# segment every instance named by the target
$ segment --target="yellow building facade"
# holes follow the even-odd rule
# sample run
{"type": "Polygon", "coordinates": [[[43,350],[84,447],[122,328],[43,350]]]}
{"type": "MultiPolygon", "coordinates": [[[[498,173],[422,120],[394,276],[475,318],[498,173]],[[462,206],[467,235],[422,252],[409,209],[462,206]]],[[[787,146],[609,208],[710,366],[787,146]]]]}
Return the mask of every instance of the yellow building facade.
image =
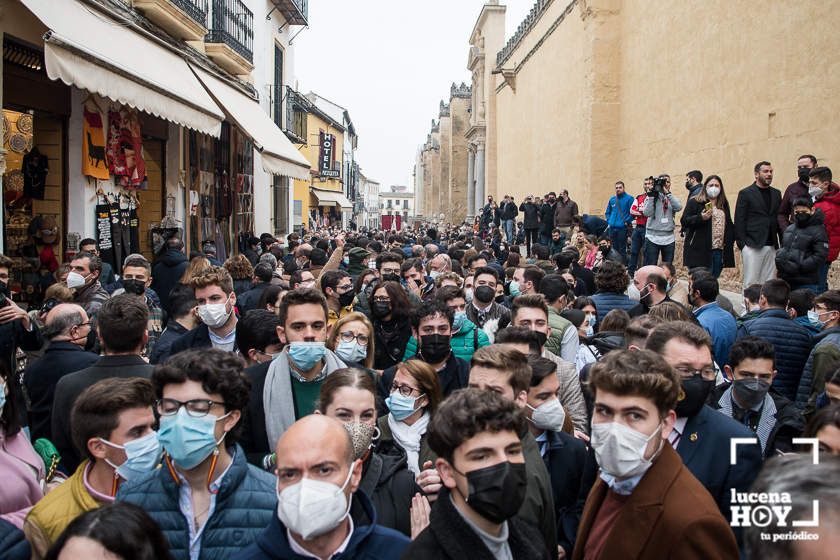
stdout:
{"type": "MultiPolygon", "coordinates": [[[[616,180],[624,180],[631,195],[640,192],[644,176],[669,172],[681,195],[685,172],[695,169],[722,176],[727,194],[733,202],[739,190],[753,182],[753,164],[764,159],[773,163],[776,173],[774,185],[782,190],[796,179],[796,159],[801,153],[814,153],[823,165],[836,168],[839,148],[835,136],[840,126],[840,36],[835,27],[840,18],[840,2],[805,0],[796,3],[753,0],[709,0],[702,2],[676,2],[669,0],[539,0],[507,44],[485,62],[494,66],[489,83],[473,83],[474,95],[486,88],[494,111],[486,111],[486,129],[496,142],[495,150],[485,150],[486,195],[512,194],[518,202],[528,193],[541,194],[566,187],[582,212],[602,214],[616,180]]],[[[472,34],[480,34],[490,5],[497,12],[498,2],[490,1],[472,34]]]]}
{"type": "MultiPolygon", "coordinates": [[[[294,180],[293,191],[295,227],[302,225],[307,229],[311,229],[313,220],[317,225],[329,225],[337,220],[340,225],[342,209],[349,210],[349,203],[343,193],[343,149],[346,130],[342,125],[310,103],[305,106],[305,129],[298,127],[300,139],[306,139],[305,143],[296,142],[300,152],[310,163],[310,181],[294,180]],[[322,161],[322,157],[328,157],[328,162],[322,161]],[[325,151],[332,151],[325,156],[325,151]]],[[[296,118],[304,118],[303,110],[296,118]]]]}

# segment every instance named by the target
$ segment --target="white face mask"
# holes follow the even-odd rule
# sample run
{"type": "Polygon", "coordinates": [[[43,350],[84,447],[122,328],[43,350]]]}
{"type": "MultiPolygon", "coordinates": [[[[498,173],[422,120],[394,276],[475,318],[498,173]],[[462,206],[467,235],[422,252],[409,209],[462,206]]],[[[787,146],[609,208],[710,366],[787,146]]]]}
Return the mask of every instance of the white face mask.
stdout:
{"type": "Polygon", "coordinates": [[[204,324],[211,328],[218,328],[222,326],[226,323],[232,312],[227,310],[227,305],[230,295],[224,303],[198,305],[198,313],[200,318],[204,324]]]}
{"type": "Polygon", "coordinates": [[[86,277],[74,271],[68,273],[66,284],[67,282],[67,287],[71,289],[80,288],[84,286],[86,282],[86,277]]]}
{"type": "Polygon", "coordinates": [[[707,189],[707,193],[709,197],[714,199],[718,197],[720,193],[720,188],[718,187],[708,187],[707,189]]]}
{"type": "Polygon", "coordinates": [[[564,408],[558,398],[551,398],[535,408],[527,405],[533,411],[531,420],[538,429],[553,431],[561,431],[566,415],[564,408]]]}
{"type": "Polygon", "coordinates": [[[617,422],[608,422],[604,423],[591,423],[591,439],[590,443],[595,453],[597,462],[602,471],[618,479],[624,479],[645,473],[650,467],[659,450],[649,459],[645,459],[644,455],[649,441],[658,435],[661,429],[661,423],[651,435],[644,434],[617,422]]]}
{"type": "Polygon", "coordinates": [[[466,303],[470,303],[473,301],[474,295],[474,289],[472,288],[466,288],[465,291],[465,299],[466,303]]]}
{"type": "Polygon", "coordinates": [[[280,521],[291,531],[298,534],[306,541],[328,532],[338,526],[347,515],[350,508],[350,502],[344,494],[344,490],[351,478],[355,462],[352,462],[346,479],[340,487],[332,483],[304,478],[297,483],[286,488],[277,493],[278,501],[277,515],[280,521]]]}
{"type": "Polygon", "coordinates": [[[823,194],[823,190],[819,187],[814,186],[810,186],[808,190],[810,196],[815,199],[819,198],[823,194]]]}

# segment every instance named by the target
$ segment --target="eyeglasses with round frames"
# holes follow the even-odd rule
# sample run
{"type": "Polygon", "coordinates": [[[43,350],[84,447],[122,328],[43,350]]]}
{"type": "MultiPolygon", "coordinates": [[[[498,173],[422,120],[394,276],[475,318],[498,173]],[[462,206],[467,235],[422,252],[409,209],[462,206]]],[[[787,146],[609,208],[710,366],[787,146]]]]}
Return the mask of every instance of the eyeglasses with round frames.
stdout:
{"type": "Polygon", "coordinates": [[[415,389],[407,385],[399,385],[396,383],[392,383],[390,390],[391,393],[398,391],[402,396],[407,397],[411,396],[413,392],[419,393],[418,398],[424,394],[417,389],[415,389]]]}
{"type": "Polygon", "coordinates": [[[369,340],[369,336],[361,334],[357,335],[349,331],[346,331],[339,334],[341,341],[348,343],[354,340],[361,346],[366,346],[369,340]]]}
{"type": "Polygon", "coordinates": [[[184,402],[168,398],[157,399],[155,404],[158,412],[161,416],[168,416],[175,415],[181,407],[184,407],[189,415],[195,417],[202,417],[207,415],[213,406],[225,406],[225,403],[202,399],[195,399],[184,402]]]}

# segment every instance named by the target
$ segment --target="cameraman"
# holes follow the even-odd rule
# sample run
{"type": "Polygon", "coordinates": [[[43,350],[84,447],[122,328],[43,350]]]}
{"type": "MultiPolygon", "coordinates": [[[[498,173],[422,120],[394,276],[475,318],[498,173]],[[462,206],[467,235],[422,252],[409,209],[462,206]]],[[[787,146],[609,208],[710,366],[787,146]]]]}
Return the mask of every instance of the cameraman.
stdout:
{"type": "Polygon", "coordinates": [[[646,225],[644,255],[644,265],[658,265],[658,259],[661,253],[662,263],[673,262],[675,246],[675,225],[674,214],[682,209],[682,204],[671,192],[670,175],[664,174],[654,179],[653,187],[642,205],[642,213],[649,218],[646,225]]]}

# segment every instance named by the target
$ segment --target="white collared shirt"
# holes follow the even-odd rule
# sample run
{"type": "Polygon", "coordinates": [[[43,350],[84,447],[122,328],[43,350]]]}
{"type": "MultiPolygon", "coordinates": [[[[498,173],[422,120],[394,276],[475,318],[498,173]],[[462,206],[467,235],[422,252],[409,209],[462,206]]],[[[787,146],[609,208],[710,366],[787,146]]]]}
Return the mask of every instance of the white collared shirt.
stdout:
{"type": "Polygon", "coordinates": [[[688,418],[686,417],[678,417],[675,422],[674,428],[668,438],[673,448],[676,450],[683,435],[688,418]]]}

